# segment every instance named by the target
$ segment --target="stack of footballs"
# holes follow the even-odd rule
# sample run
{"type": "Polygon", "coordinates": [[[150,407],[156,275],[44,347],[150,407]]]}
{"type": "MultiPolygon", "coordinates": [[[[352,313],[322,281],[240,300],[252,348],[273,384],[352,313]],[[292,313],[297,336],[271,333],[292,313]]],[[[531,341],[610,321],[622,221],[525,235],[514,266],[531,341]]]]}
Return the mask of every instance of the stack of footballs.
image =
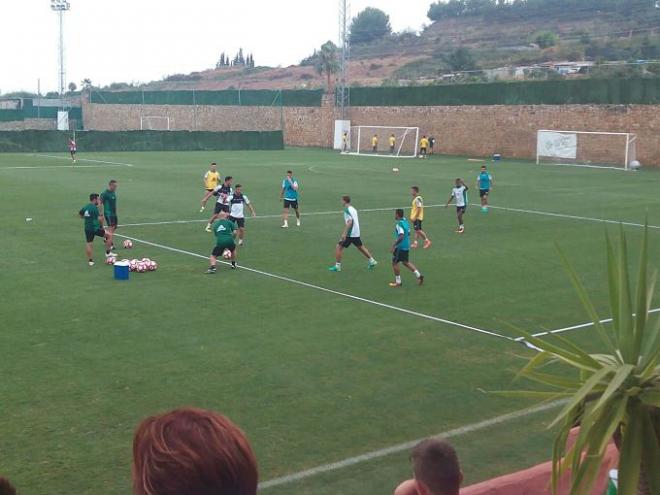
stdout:
{"type": "MultiPolygon", "coordinates": [[[[157,262],[148,258],[143,258],[139,260],[137,259],[124,259],[120,261],[123,262],[128,263],[130,271],[135,272],[143,273],[149,271],[153,271],[157,270],[158,266],[157,262]]],[[[117,261],[117,257],[111,256],[106,258],[106,263],[109,265],[114,265],[117,261]]],[[[132,241],[127,239],[123,241],[123,246],[125,249],[129,249],[133,247],[132,241]]]]}

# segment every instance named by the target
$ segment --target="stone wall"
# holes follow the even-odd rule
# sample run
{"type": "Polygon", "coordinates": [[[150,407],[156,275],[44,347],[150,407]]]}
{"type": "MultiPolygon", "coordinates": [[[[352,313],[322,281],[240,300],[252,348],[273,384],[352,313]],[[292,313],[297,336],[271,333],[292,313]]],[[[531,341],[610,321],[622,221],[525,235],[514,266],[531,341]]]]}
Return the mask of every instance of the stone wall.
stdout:
{"type": "MultiPolygon", "coordinates": [[[[350,111],[351,125],[420,126],[420,133],[436,136],[437,152],[458,155],[489,156],[497,151],[505,157],[530,159],[535,158],[537,129],[548,129],[623,132],[635,132],[638,137],[638,159],[645,165],[660,165],[660,106],[652,105],[564,105],[560,106],[538,105],[506,106],[371,107],[353,107],[350,111]]],[[[221,131],[226,130],[280,130],[283,120],[285,143],[290,146],[331,147],[333,140],[334,119],[339,116],[332,104],[332,95],[325,95],[322,107],[183,106],[83,104],[84,128],[98,130],[131,130],[140,128],[140,115],[168,116],[174,119],[174,129],[221,131]]],[[[588,140],[583,147],[594,161],[621,151],[623,141],[588,140]]]]}
{"type": "Polygon", "coordinates": [[[16,131],[36,129],[37,130],[51,130],[56,129],[57,123],[55,119],[27,119],[20,121],[4,122],[0,122],[0,130],[5,131],[16,131]]]}

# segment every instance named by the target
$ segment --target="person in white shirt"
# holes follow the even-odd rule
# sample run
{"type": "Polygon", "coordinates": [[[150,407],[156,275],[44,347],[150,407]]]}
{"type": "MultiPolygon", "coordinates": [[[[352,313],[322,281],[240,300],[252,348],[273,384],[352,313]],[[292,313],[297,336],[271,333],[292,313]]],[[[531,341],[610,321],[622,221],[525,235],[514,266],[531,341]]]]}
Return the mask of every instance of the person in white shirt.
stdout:
{"type": "Polygon", "coordinates": [[[458,233],[464,233],[464,229],[463,216],[466,210],[468,202],[467,195],[468,188],[462,179],[457,178],[455,182],[455,186],[452,190],[449,198],[447,202],[446,207],[453,201],[455,202],[459,227],[456,231],[458,233]]]}
{"type": "Polygon", "coordinates": [[[242,246],[244,241],[245,223],[245,205],[249,208],[253,217],[256,216],[256,212],[247,196],[242,193],[242,187],[239,183],[231,195],[227,197],[227,202],[230,210],[228,219],[236,224],[238,228],[238,245],[242,246]]]}
{"type": "Polygon", "coordinates": [[[344,209],[344,216],[345,226],[340,240],[336,248],[336,263],[328,269],[335,272],[341,272],[341,263],[344,249],[348,247],[352,244],[368,259],[368,269],[372,269],[377,265],[377,261],[373,257],[369,251],[363,244],[360,235],[361,235],[358,215],[357,211],[351,204],[351,200],[349,196],[342,196],[342,202],[344,209]]]}

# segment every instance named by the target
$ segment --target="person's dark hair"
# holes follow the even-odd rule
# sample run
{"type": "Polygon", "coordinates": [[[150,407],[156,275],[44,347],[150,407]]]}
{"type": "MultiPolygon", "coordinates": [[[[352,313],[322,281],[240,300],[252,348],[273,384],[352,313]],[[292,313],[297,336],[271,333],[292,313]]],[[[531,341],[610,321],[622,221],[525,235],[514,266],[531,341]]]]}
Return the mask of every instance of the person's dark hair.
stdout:
{"type": "Polygon", "coordinates": [[[16,495],[16,490],[14,486],[7,479],[3,477],[0,477],[0,495],[16,495]]]}
{"type": "Polygon", "coordinates": [[[412,449],[411,459],[416,480],[424,483],[434,495],[458,495],[462,477],[459,461],[455,449],[446,441],[435,439],[425,439],[412,449]]]}
{"type": "Polygon", "coordinates": [[[225,182],[232,180],[234,178],[231,176],[226,176],[224,180],[225,180],[225,182]]]}
{"type": "Polygon", "coordinates": [[[113,179],[112,178],[109,182],[109,185],[112,185],[117,183],[117,180],[113,179]]]}
{"type": "Polygon", "coordinates": [[[397,209],[396,208],[395,213],[398,219],[399,218],[403,218],[404,216],[404,210],[402,209],[397,209]]]}
{"type": "Polygon", "coordinates": [[[211,165],[216,166],[217,166],[217,163],[216,162],[212,162],[211,165]]]}
{"type": "Polygon", "coordinates": [[[342,196],[342,198],[343,202],[348,203],[352,202],[351,201],[351,200],[350,196],[346,195],[344,196],[342,196]]]}
{"type": "Polygon", "coordinates": [[[242,188],[242,185],[240,184],[238,184],[234,187],[237,189],[242,188]]]}
{"type": "Polygon", "coordinates": [[[288,169],[287,174],[293,174],[293,173],[290,169],[289,171],[288,169]]]}
{"type": "Polygon", "coordinates": [[[91,193],[89,196],[89,200],[92,201],[93,201],[99,197],[99,194],[95,193],[91,193]]]}
{"type": "Polygon", "coordinates": [[[412,186],[411,189],[418,193],[419,191],[419,187],[417,186],[412,186]]]}
{"type": "Polygon", "coordinates": [[[255,495],[257,491],[258,475],[256,460],[249,443],[243,432],[225,416],[209,411],[191,408],[184,408],[144,419],[134,434],[133,449],[133,495],[255,495]]]}

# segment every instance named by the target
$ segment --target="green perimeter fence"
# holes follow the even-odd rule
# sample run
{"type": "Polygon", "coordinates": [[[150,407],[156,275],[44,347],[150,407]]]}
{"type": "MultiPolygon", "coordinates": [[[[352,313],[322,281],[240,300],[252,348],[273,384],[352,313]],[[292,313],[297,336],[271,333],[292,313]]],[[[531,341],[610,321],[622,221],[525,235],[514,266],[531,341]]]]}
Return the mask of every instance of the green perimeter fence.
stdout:
{"type": "MultiPolygon", "coordinates": [[[[97,131],[76,131],[75,136],[79,151],[84,152],[127,151],[203,151],[228,150],[280,150],[284,148],[283,135],[281,131],[231,131],[219,132],[197,131],[121,131],[117,132],[97,131]]],[[[67,151],[68,140],[73,134],[67,131],[41,130],[26,130],[24,131],[0,131],[0,152],[58,152],[67,151]]]]}
{"type": "Polygon", "coordinates": [[[200,105],[241,106],[273,106],[316,107],[321,106],[323,90],[219,90],[215,91],[199,90],[174,90],[170,91],[122,91],[118,92],[102,91],[92,91],[90,95],[90,103],[101,104],[169,105],[200,105]]]}

